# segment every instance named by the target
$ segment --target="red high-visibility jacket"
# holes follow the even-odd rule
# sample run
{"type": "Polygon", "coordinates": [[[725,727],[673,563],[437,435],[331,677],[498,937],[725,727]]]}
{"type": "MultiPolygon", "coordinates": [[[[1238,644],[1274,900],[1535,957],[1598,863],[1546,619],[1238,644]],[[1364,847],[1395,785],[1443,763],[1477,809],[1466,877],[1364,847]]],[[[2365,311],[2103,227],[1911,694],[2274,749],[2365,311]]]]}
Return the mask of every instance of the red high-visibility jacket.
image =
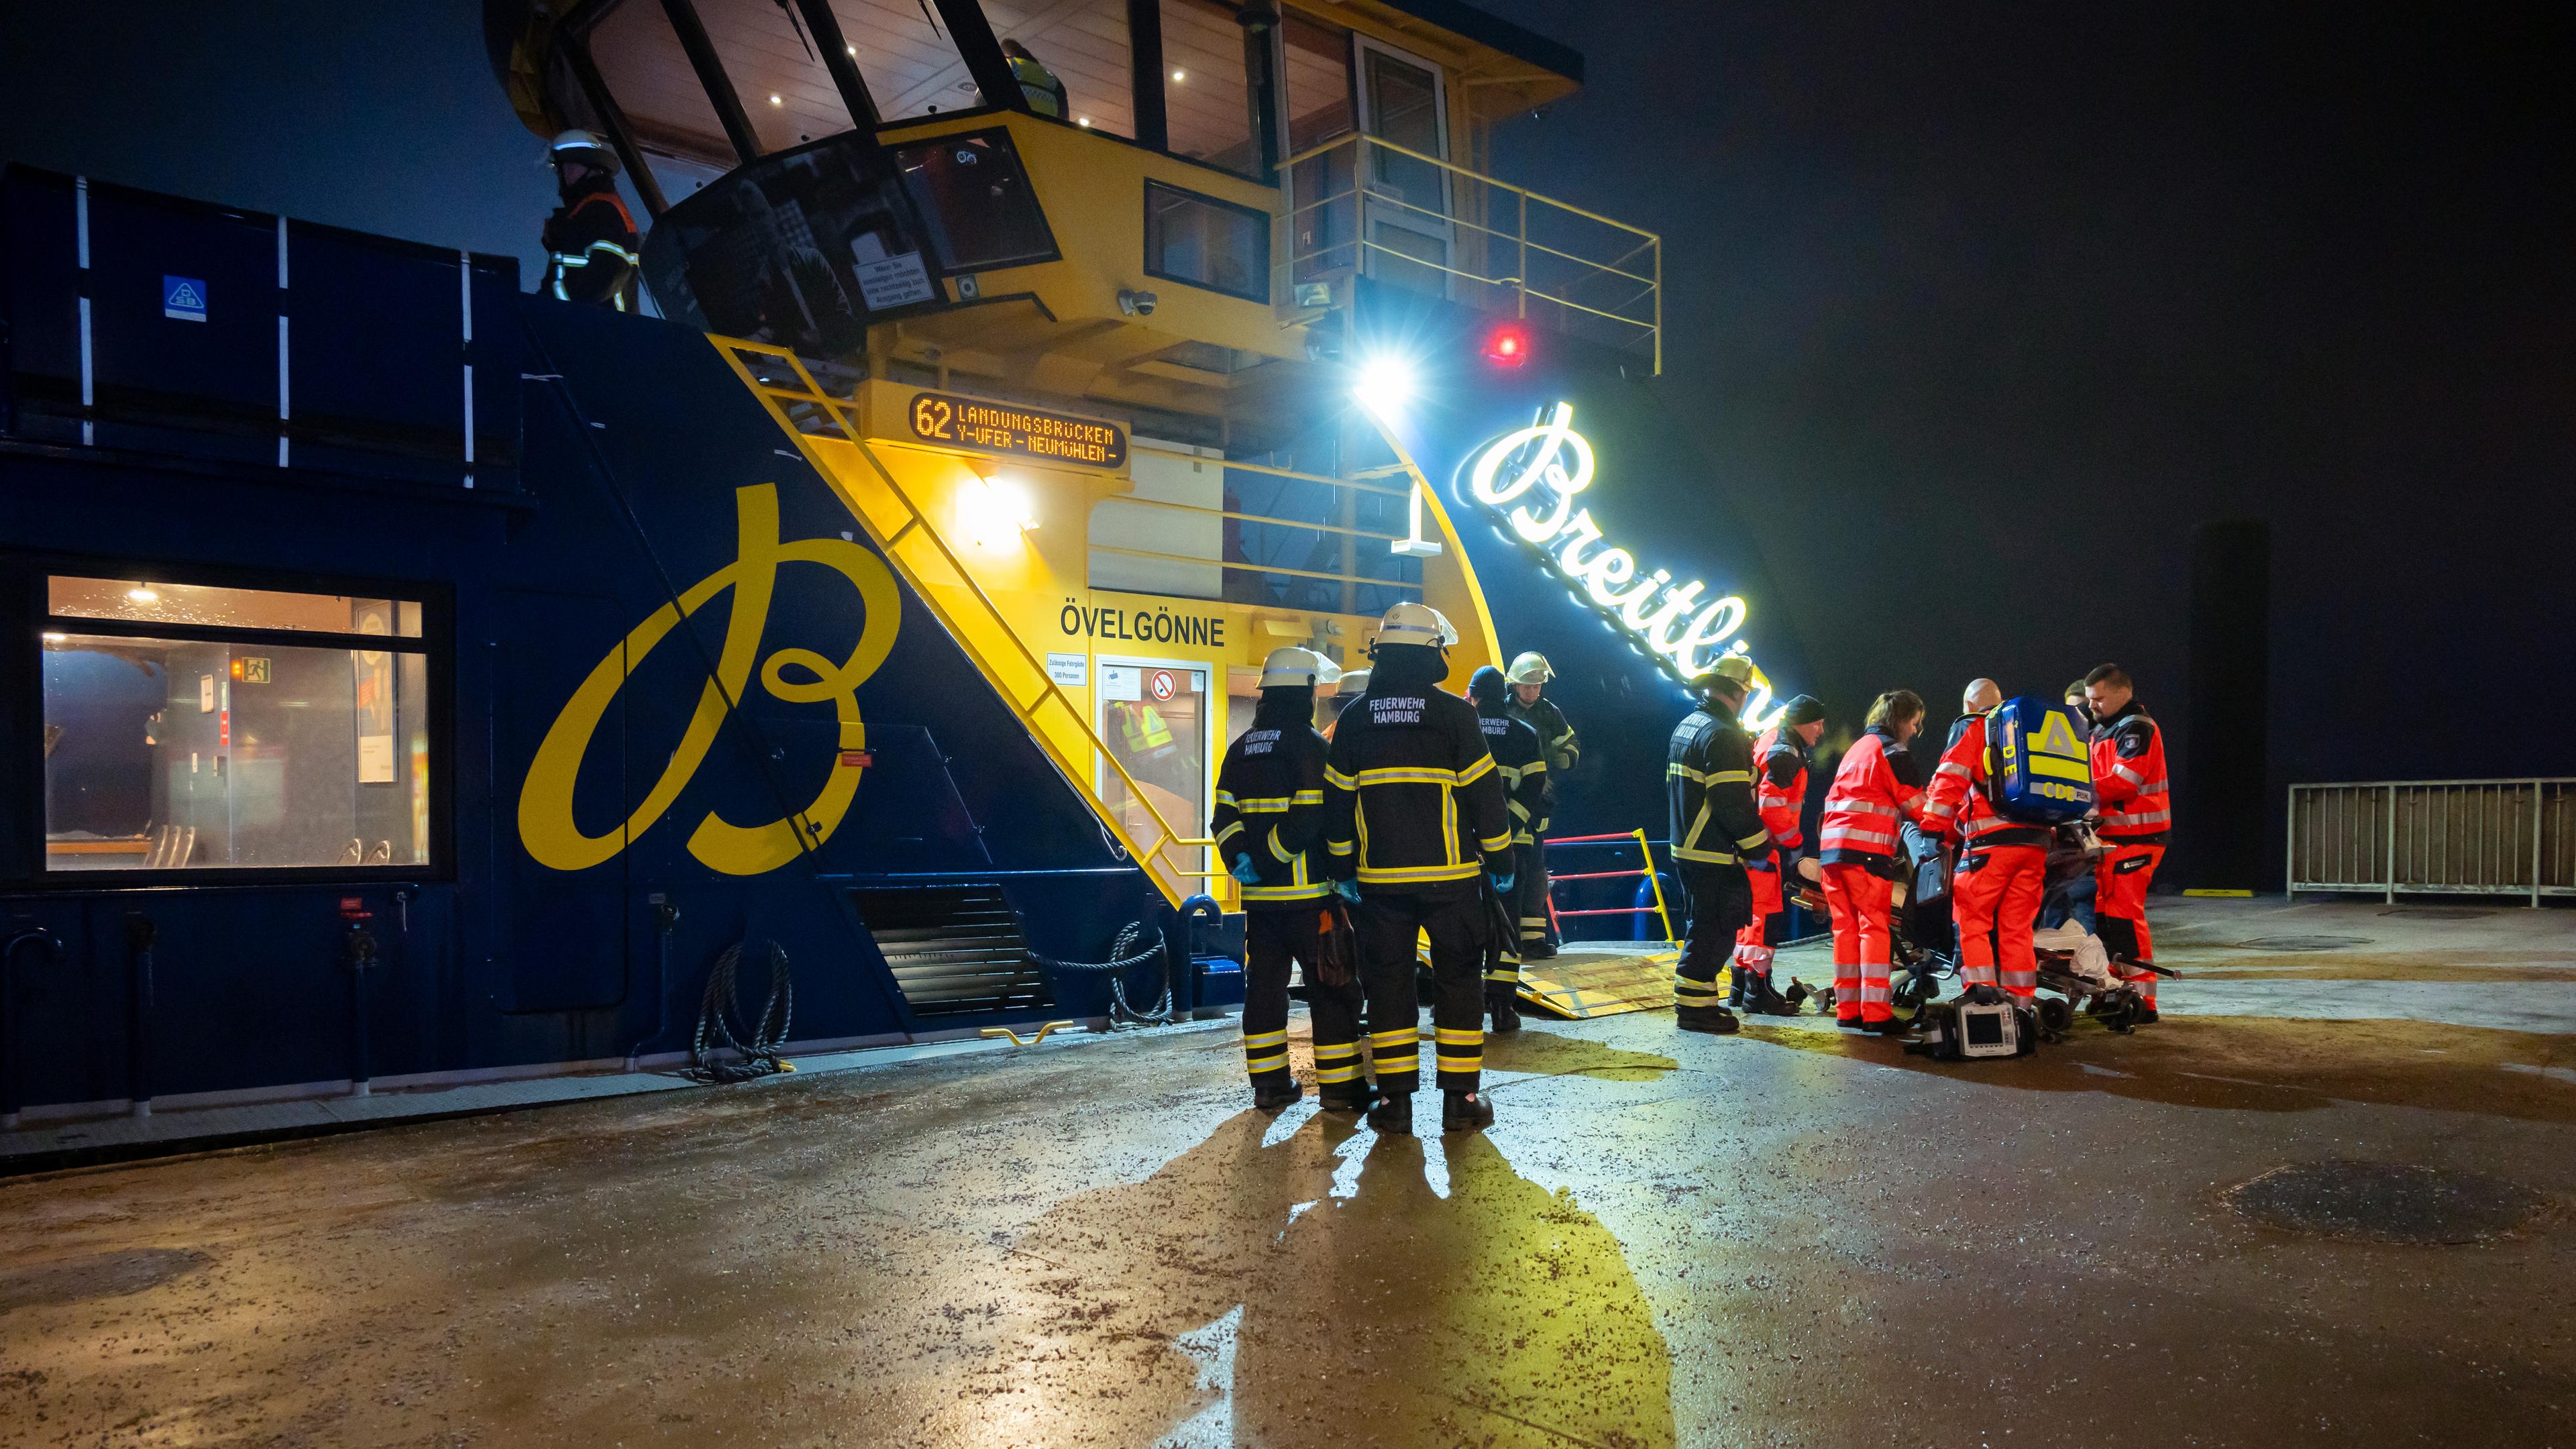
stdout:
{"type": "Polygon", "coordinates": [[[2009,845],[2048,846],[2053,832],[2047,827],[2013,821],[2003,816],[1992,801],[1988,759],[1986,720],[1982,715],[1967,718],[1937,765],[1928,794],[1926,814],[1934,823],[1930,828],[1957,835],[1969,850],[2009,845]]]}
{"type": "Polygon", "coordinates": [[[1796,736],[1777,724],[1760,737],[1754,751],[1757,811],[1771,836],[1773,846],[1785,855],[1793,854],[1805,845],[1801,819],[1809,788],[1808,755],[1796,736]]]}
{"type": "Polygon", "coordinates": [[[1909,816],[1929,828],[1924,812],[1926,794],[1915,782],[1915,765],[1891,734],[1874,725],[1844,754],[1825,801],[1821,825],[1821,863],[1886,861],[1899,856],[1900,824],[1909,816]]]}
{"type": "Polygon", "coordinates": [[[2099,833],[2104,839],[2129,844],[2160,844],[2168,840],[2172,823],[2168,775],[2160,729],[2134,699],[2117,714],[2095,725],[2091,739],[2092,770],[2095,779],[2099,833]]]}

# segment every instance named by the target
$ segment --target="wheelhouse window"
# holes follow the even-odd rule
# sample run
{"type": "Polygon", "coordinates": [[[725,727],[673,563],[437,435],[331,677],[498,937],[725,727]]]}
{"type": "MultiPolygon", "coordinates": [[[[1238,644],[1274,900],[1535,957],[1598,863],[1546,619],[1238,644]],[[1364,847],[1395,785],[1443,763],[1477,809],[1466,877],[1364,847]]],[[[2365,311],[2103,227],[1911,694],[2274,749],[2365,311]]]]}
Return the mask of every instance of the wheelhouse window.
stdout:
{"type": "Polygon", "coordinates": [[[42,647],[45,866],[48,872],[428,866],[432,859],[430,657],[421,601],[61,575],[49,577],[42,647]]]}
{"type": "Polygon", "coordinates": [[[1145,184],[1145,258],[1147,274],[1259,302],[1269,301],[1269,215],[1252,209],[1149,180],[1145,184]]]}

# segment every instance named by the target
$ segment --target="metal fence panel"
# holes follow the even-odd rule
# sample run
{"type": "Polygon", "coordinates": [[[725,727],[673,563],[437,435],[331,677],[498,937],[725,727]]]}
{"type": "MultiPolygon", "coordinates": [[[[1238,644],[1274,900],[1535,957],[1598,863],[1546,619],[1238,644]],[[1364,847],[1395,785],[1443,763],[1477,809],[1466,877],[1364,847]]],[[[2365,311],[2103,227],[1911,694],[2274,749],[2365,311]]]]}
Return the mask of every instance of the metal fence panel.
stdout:
{"type": "Polygon", "coordinates": [[[2519,894],[2536,907],[2545,896],[2576,894],[2576,778],[2512,780],[2396,781],[2292,785],[2289,797],[2287,891],[2376,893],[2391,901],[2400,893],[2519,894]]]}

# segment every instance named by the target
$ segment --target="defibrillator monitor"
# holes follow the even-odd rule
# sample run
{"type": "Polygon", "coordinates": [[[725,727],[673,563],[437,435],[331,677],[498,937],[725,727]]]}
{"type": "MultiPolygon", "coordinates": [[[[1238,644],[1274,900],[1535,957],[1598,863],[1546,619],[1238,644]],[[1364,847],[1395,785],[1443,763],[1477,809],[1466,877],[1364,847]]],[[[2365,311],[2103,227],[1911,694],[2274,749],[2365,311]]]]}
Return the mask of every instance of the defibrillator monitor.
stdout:
{"type": "Polygon", "coordinates": [[[1956,1023],[1959,1034],[1959,1055],[1964,1058],[2004,1057],[2018,1055],[2020,1046],[2014,1009],[2008,1002],[1985,1005],[1961,1002],[1956,1013],[1956,1023]]]}

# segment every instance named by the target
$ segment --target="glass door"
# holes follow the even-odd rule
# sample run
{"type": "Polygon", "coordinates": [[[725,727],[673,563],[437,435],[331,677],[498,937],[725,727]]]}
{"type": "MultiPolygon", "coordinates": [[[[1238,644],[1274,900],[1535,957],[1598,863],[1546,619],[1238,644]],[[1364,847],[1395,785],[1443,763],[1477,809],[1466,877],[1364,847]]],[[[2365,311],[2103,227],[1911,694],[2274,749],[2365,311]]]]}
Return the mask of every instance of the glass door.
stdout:
{"type": "Polygon", "coordinates": [[[1450,159],[1443,75],[1435,64],[1364,37],[1355,37],[1361,130],[1402,149],[1366,145],[1362,225],[1368,274],[1417,290],[1446,296],[1455,240],[1450,176],[1442,165],[1450,159]]]}
{"type": "MultiPolygon", "coordinates": [[[[1151,813],[1128,792],[1125,781],[1105,761],[1098,769],[1098,797],[1119,816],[1131,838],[1148,843],[1160,836],[1152,811],[1182,837],[1203,836],[1209,813],[1210,735],[1213,719],[1209,665],[1184,661],[1102,657],[1098,660],[1097,729],[1108,750],[1152,807],[1151,813]]],[[[1166,851],[1151,869],[1184,896],[1209,890],[1207,878],[1179,873],[1207,869],[1204,849],[1166,851]]]]}

